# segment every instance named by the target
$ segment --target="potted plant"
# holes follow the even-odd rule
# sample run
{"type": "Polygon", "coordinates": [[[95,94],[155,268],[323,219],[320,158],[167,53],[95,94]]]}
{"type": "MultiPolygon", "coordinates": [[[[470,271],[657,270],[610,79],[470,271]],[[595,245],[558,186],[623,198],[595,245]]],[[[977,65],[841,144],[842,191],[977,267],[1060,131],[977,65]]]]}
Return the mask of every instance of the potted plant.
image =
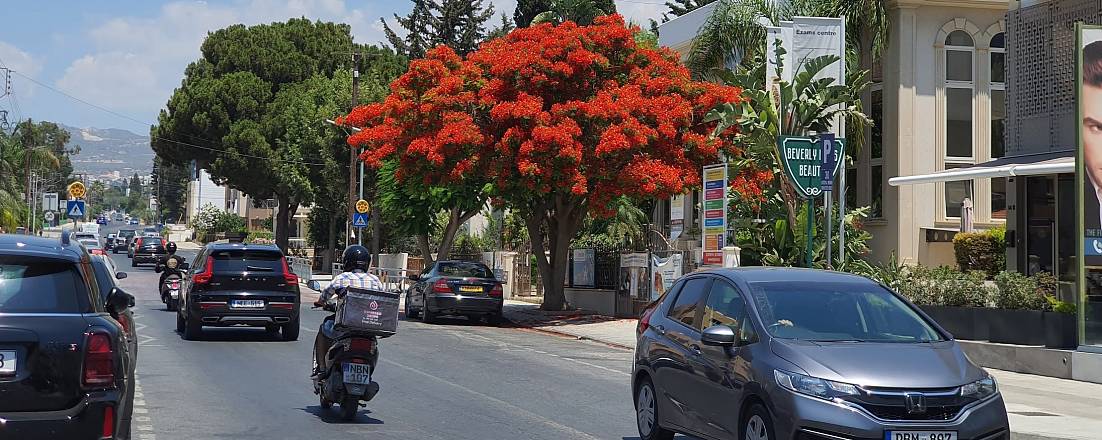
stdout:
{"type": "Polygon", "coordinates": [[[1047,297],[1038,287],[1035,280],[1016,272],[1001,272],[994,278],[998,289],[994,297],[996,309],[988,314],[989,341],[993,342],[1023,345],[1045,345],[1044,309],[1048,306],[1047,297]]]}
{"type": "Polygon", "coordinates": [[[977,340],[986,339],[986,322],[976,317],[982,311],[992,293],[990,288],[985,286],[983,273],[977,272],[964,273],[949,267],[944,266],[935,268],[915,267],[907,287],[902,287],[916,303],[921,304],[921,308],[943,328],[951,333],[956,339],[977,340]]]}
{"type": "Polygon", "coordinates": [[[1063,349],[1076,348],[1078,341],[1078,331],[1076,309],[1076,304],[1060,300],[1056,296],[1059,286],[1059,281],[1053,276],[1047,273],[1043,273],[1034,276],[1038,286],[1045,296],[1048,306],[1048,310],[1044,312],[1045,340],[1045,346],[1049,348],[1063,349]]]}

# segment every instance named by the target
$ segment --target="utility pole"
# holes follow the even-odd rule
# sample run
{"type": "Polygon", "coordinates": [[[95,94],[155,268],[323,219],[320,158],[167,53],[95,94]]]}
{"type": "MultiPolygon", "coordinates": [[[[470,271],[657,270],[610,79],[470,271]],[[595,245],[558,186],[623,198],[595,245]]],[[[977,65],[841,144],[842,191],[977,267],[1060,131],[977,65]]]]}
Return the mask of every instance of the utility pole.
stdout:
{"type": "MultiPolygon", "coordinates": [[[[349,180],[348,203],[346,226],[346,244],[350,245],[353,231],[352,222],[355,204],[358,199],[356,197],[356,162],[358,158],[355,147],[350,146],[349,151],[350,158],[349,167],[349,180]]],[[[352,53],[353,67],[351,103],[352,110],[358,105],[359,83],[359,69],[360,53],[356,51],[352,53]]]]}

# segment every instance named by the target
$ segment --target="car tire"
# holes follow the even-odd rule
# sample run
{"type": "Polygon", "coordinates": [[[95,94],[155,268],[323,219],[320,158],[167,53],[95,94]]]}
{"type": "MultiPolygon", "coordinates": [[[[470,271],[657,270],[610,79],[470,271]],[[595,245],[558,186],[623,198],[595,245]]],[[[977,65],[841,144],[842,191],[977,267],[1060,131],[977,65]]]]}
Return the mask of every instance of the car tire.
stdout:
{"type": "Polygon", "coordinates": [[[427,324],[431,324],[435,322],[435,314],[430,309],[427,304],[427,301],[423,300],[423,304],[422,308],[420,312],[420,316],[421,322],[427,324]]]}
{"type": "Polygon", "coordinates": [[[281,331],[282,337],[284,341],[294,341],[298,340],[301,327],[299,318],[296,318],[285,324],[282,326],[281,331]]]}
{"type": "Polygon", "coordinates": [[[743,419],[741,436],[740,437],[747,440],[775,440],[776,438],[772,420],[768,412],[761,404],[756,403],[750,406],[749,410],[743,419]]]}
{"type": "Polygon", "coordinates": [[[186,322],[182,314],[178,313],[177,312],[176,321],[176,328],[177,332],[184,332],[185,330],[186,322]]]}
{"type": "Polygon", "coordinates": [[[411,297],[407,295],[406,300],[404,304],[404,308],[405,318],[409,320],[417,318],[419,316],[419,312],[415,312],[411,305],[410,306],[411,301],[411,297]]]}
{"type": "Polygon", "coordinates": [[[201,336],[202,330],[202,326],[201,322],[187,318],[185,321],[184,335],[183,336],[185,340],[194,341],[199,340],[201,336]]]}
{"type": "Polygon", "coordinates": [[[502,315],[500,312],[485,316],[487,325],[495,327],[501,326],[502,322],[502,315]]]}
{"type": "Polygon", "coordinates": [[[132,267],[136,267],[138,266],[137,262],[132,259],[131,264],[132,267]]]}
{"type": "Polygon", "coordinates": [[[641,440],[671,440],[674,436],[674,432],[664,428],[660,425],[659,408],[656,391],[652,382],[649,378],[643,378],[641,382],[635,391],[635,405],[637,422],[637,426],[641,440]]]}

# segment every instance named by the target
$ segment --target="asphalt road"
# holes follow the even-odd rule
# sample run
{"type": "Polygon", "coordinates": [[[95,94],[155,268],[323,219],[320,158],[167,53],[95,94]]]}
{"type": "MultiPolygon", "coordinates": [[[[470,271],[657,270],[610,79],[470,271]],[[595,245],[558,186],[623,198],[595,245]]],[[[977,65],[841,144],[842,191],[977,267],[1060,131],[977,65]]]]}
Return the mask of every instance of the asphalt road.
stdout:
{"type": "MultiPolygon", "coordinates": [[[[308,378],[311,366],[312,345],[324,312],[303,307],[300,341],[284,343],[256,328],[206,329],[204,341],[185,341],[175,331],[175,314],[165,310],[156,293],[157,274],[149,267],[132,268],[125,254],[112,255],[119,268],[131,276],[121,281],[122,288],[136,297],[135,318],[139,341],[138,379],[140,388],[135,400],[134,439],[433,439],[637,439],[629,385],[631,352],[599,344],[562,338],[518,329],[485,327],[458,319],[434,325],[402,320],[398,335],[381,341],[379,368],[373,378],[381,384],[381,392],[350,422],[339,421],[335,409],[322,410],[308,378]]],[[[190,259],[195,252],[180,252],[190,259]]],[[[118,226],[105,229],[105,235],[118,226]]]]}

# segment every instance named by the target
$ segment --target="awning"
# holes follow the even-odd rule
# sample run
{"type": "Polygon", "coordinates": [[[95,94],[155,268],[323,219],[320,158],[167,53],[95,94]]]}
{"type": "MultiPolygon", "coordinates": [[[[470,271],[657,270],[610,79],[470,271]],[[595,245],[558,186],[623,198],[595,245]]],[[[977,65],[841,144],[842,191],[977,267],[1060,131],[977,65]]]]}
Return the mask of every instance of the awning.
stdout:
{"type": "Polygon", "coordinates": [[[952,169],[929,174],[894,177],[889,179],[888,183],[893,186],[959,181],[987,178],[1075,173],[1075,165],[1074,152],[1065,151],[1061,152],[1002,158],[968,167],[952,169]]]}

